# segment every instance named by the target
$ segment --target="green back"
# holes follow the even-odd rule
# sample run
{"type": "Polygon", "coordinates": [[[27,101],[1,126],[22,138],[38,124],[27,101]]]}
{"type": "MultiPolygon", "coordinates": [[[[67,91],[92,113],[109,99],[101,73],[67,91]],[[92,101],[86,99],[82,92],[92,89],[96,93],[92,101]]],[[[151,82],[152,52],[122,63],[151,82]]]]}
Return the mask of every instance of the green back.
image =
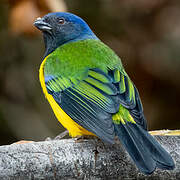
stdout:
{"type": "Polygon", "coordinates": [[[121,61],[119,57],[107,46],[99,40],[94,40],[90,39],[88,40],[84,40],[76,42],[69,43],[59,47],[53,52],[49,55],[46,61],[44,69],[45,75],[62,75],[65,77],[75,77],[79,79],[84,78],[83,76],[83,72],[87,71],[87,69],[92,68],[98,68],[104,71],[106,73],[108,69],[112,69],[116,68],[120,71],[124,73],[121,61]]]}

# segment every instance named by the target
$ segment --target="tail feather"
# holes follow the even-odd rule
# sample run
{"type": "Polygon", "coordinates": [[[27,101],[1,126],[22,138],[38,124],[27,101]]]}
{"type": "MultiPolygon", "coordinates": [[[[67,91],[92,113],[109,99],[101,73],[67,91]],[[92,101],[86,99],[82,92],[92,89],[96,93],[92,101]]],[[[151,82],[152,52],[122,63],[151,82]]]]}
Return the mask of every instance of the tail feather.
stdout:
{"type": "Polygon", "coordinates": [[[146,174],[150,174],[158,167],[162,169],[166,169],[171,170],[175,167],[174,162],[170,155],[149,133],[140,126],[137,124],[127,122],[126,124],[121,123],[119,124],[114,124],[116,134],[128,152],[138,168],[144,173],[146,174]]]}

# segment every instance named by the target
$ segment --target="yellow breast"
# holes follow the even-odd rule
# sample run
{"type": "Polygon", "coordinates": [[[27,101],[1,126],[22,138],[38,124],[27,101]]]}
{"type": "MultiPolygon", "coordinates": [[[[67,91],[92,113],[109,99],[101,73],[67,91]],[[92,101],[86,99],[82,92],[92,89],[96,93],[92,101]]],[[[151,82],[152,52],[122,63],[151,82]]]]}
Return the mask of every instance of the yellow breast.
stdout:
{"type": "Polygon", "coordinates": [[[50,104],[58,120],[69,132],[70,136],[74,137],[78,136],[87,135],[94,135],[94,134],[88,131],[79,125],[68,116],[56,102],[53,97],[53,96],[48,93],[46,88],[44,76],[44,66],[46,61],[48,57],[48,55],[43,61],[41,64],[39,71],[39,77],[42,88],[45,95],[45,96],[50,104]]]}

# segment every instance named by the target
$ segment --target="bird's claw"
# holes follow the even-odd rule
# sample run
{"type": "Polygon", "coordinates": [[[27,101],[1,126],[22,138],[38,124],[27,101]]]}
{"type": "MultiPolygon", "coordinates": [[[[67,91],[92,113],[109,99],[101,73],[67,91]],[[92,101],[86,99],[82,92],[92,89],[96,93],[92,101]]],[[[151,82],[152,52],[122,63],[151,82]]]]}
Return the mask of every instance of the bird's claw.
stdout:
{"type": "Polygon", "coordinates": [[[52,139],[53,138],[48,137],[44,140],[47,141],[58,140],[62,139],[67,135],[68,135],[69,132],[67,130],[63,132],[59,134],[59,135],[52,139]]]}

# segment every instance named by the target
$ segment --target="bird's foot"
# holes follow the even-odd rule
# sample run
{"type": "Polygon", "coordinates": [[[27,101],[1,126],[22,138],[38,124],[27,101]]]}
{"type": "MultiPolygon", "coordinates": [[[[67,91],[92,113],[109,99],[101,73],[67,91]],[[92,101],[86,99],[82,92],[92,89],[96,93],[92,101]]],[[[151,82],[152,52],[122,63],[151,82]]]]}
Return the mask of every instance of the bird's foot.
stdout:
{"type": "Polygon", "coordinates": [[[57,136],[53,139],[55,140],[59,140],[62,139],[67,135],[69,134],[69,131],[67,130],[61,133],[57,136]]]}
{"type": "Polygon", "coordinates": [[[45,141],[49,141],[54,140],[52,138],[48,137],[46,137],[45,141]]]}
{"type": "Polygon", "coordinates": [[[89,135],[84,135],[82,136],[78,136],[75,138],[75,142],[78,143],[84,142],[85,140],[90,139],[98,139],[98,137],[89,135]]]}
{"type": "Polygon", "coordinates": [[[68,135],[69,132],[67,130],[63,132],[59,134],[59,135],[52,139],[53,138],[48,137],[44,140],[46,141],[57,140],[63,139],[66,135],[68,135]]]}

